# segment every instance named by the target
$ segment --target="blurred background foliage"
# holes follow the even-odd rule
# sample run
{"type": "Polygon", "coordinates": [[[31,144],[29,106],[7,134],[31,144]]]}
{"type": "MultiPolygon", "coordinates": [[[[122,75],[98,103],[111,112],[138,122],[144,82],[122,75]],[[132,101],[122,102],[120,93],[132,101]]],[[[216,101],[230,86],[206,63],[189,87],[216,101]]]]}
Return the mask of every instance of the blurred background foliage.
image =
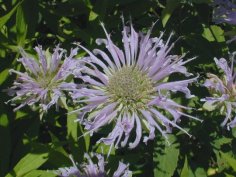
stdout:
{"type": "MultiPolygon", "coordinates": [[[[198,57],[188,65],[188,69],[195,74],[200,73],[199,83],[190,87],[196,97],[183,104],[196,108],[190,113],[202,119],[203,123],[182,119],[181,126],[188,130],[193,137],[190,137],[174,129],[173,134],[169,136],[171,143],[170,147],[159,134],[154,141],[150,141],[147,145],[142,143],[136,148],[132,150],[125,148],[117,150],[113,149],[107,164],[111,169],[116,169],[119,159],[129,164],[134,176],[161,177],[204,177],[208,176],[219,177],[236,177],[236,129],[228,130],[219,126],[224,118],[215,112],[208,112],[202,109],[202,104],[199,100],[208,94],[207,90],[201,86],[207,72],[219,73],[213,62],[214,57],[228,57],[228,53],[236,50],[235,42],[227,45],[226,41],[231,37],[225,31],[235,32],[234,27],[223,24],[219,25],[212,23],[212,8],[209,0],[49,0],[0,0],[0,99],[0,176],[15,177],[36,177],[40,176],[47,177],[52,177],[56,175],[48,171],[71,165],[69,154],[73,155],[75,161],[82,163],[84,152],[102,152],[106,154],[109,148],[94,142],[105,132],[100,132],[90,139],[88,136],[80,137],[83,133],[83,128],[78,124],[74,122],[76,115],[67,114],[72,108],[68,110],[60,109],[58,113],[52,109],[40,120],[38,114],[27,107],[18,112],[13,112],[13,107],[4,103],[11,98],[3,91],[11,85],[16,76],[8,73],[9,68],[21,70],[22,68],[17,61],[19,57],[19,48],[23,47],[27,52],[33,53],[33,48],[38,44],[43,45],[43,49],[52,48],[59,43],[68,50],[73,46],[72,42],[79,42],[91,49],[96,48],[95,39],[105,36],[99,23],[103,21],[107,29],[111,33],[113,41],[121,46],[121,38],[122,22],[120,17],[123,13],[126,22],[131,20],[136,29],[145,32],[156,21],[152,36],[158,36],[161,31],[165,31],[164,39],[168,39],[169,33],[174,32],[173,42],[181,36],[172,52],[176,54],[188,53],[187,57],[198,57]]],[[[85,54],[81,49],[79,56],[85,54]]]]}

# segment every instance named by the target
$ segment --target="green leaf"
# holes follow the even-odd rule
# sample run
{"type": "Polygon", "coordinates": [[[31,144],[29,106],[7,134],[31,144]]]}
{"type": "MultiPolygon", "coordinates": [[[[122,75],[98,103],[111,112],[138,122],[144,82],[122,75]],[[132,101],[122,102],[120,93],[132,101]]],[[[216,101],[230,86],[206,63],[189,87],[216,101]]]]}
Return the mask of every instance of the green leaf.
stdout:
{"type": "Polygon", "coordinates": [[[177,166],[178,159],[179,155],[179,144],[174,141],[176,141],[176,137],[172,135],[169,135],[169,139],[170,145],[166,144],[165,145],[164,149],[160,149],[160,145],[157,144],[154,152],[154,159],[153,159],[157,164],[158,165],[154,167],[154,173],[155,177],[172,177],[177,166]]]}
{"type": "Polygon", "coordinates": [[[9,124],[9,120],[6,114],[2,114],[0,117],[0,133],[1,137],[0,146],[0,176],[4,176],[2,175],[7,172],[8,167],[11,153],[11,140],[9,124]]]}
{"type": "Polygon", "coordinates": [[[93,21],[94,20],[98,17],[98,14],[91,10],[89,16],[89,21],[93,21]]]}
{"type": "Polygon", "coordinates": [[[236,161],[235,157],[231,156],[228,154],[221,152],[220,153],[221,157],[228,163],[228,165],[232,167],[235,172],[236,170],[236,161]]]}
{"type": "Polygon", "coordinates": [[[208,102],[208,101],[203,104],[203,109],[208,110],[206,111],[211,111],[215,110],[215,109],[217,105],[211,102],[208,102]]]}
{"type": "Polygon", "coordinates": [[[233,175],[229,175],[231,174],[224,173],[225,175],[225,177],[236,177],[233,175]]]}
{"type": "Polygon", "coordinates": [[[231,143],[232,142],[232,138],[228,138],[223,136],[223,137],[220,138],[220,137],[213,141],[212,144],[215,148],[220,149],[222,145],[231,143]]]}
{"type": "Polygon", "coordinates": [[[207,175],[206,171],[202,168],[197,168],[194,173],[196,177],[200,176],[203,177],[207,177],[207,175]]]}
{"type": "Polygon", "coordinates": [[[216,25],[211,25],[210,27],[204,28],[203,28],[204,30],[202,36],[208,40],[208,41],[213,42],[211,41],[223,42],[225,41],[224,32],[221,28],[222,27],[220,27],[216,25]]]}
{"type": "Polygon", "coordinates": [[[24,1],[23,0],[21,1],[17,4],[15,6],[12,10],[5,15],[1,17],[0,18],[0,29],[5,25],[14,13],[17,9],[19,5],[22,5],[20,4],[24,1]]]}
{"type": "Polygon", "coordinates": [[[27,33],[27,26],[25,18],[25,14],[23,10],[22,5],[21,5],[17,8],[16,19],[16,23],[17,39],[17,43],[19,46],[24,47],[26,35],[27,33]]]}
{"type": "MultiPolygon", "coordinates": [[[[77,119],[77,115],[75,114],[68,114],[67,119],[67,136],[69,140],[69,145],[71,149],[73,157],[74,157],[76,161],[82,161],[83,159],[84,151],[85,153],[88,149],[88,147],[86,145],[86,141],[89,141],[89,136],[83,136],[83,131],[82,126],[78,123],[74,121],[77,119]]],[[[69,112],[70,110],[72,111],[74,109],[70,108],[69,107],[69,112]]]]}
{"type": "Polygon", "coordinates": [[[189,177],[189,173],[188,160],[186,156],[185,159],[184,165],[182,169],[180,177],[189,177]]]}
{"type": "Polygon", "coordinates": [[[9,75],[9,69],[7,68],[8,69],[4,69],[0,74],[0,84],[1,86],[8,77],[9,75]]]}
{"type": "Polygon", "coordinates": [[[167,0],[165,9],[163,10],[161,16],[163,27],[167,26],[166,25],[166,24],[171,16],[173,12],[178,6],[180,4],[181,0],[167,0]]]}
{"type": "Polygon", "coordinates": [[[236,137],[236,127],[232,128],[232,134],[235,139],[236,137]]]}
{"type": "Polygon", "coordinates": [[[26,177],[54,177],[58,176],[54,173],[49,171],[38,170],[34,170],[30,172],[23,176],[26,177]]]}
{"type": "Polygon", "coordinates": [[[30,153],[28,154],[20,160],[14,168],[12,172],[7,175],[6,177],[15,176],[19,177],[23,176],[29,172],[38,168],[47,161],[49,153],[45,152],[46,153],[37,153],[39,154],[30,153]]]}

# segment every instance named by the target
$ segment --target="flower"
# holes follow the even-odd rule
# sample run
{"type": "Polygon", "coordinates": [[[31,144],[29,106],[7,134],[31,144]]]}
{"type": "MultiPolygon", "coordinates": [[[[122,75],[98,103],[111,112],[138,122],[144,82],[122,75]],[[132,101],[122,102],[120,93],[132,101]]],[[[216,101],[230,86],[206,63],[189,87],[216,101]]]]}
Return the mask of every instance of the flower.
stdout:
{"type": "MultiPolygon", "coordinates": [[[[77,166],[73,159],[71,158],[73,165],[72,167],[59,168],[55,173],[61,177],[105,177],[109,174],[105,171],[105,163],[104,158],[102,155],[98,154],[91,154],[91,157],[86,153],[84,156],[87,160],[87,163],[82,164],[79,168],[77,166]],[[98,160],[97,164],[93,162],[92,159],[95,155],[98,160]]],[[[119,162],[119,164],[118,169],[114,172],[113,177],[131,177],[133,172],[129,171],[128,166],[121,162],[119,162]]]]}
{"type": "Polygon", "coordinates": [[[18,110],[26,105],[34,106],[37,102],[43,111],[47,111],[52,105],[56,104],[56,107],[65,105],[65,96],[64,91],[70,91],[76,88],[76,86],[73,82],[69,82],[72,80],[71,77],[73,70],[78,67],[79,64],[78,61],[73,58],[77,53],[77,48],[71,50],[69,57],[65,56],[66,51],[58,46],[56,46],[52,55],[47,51],[45,52],[42,48],[42,46],[36,46],[35,50],[38,56],[39,61],[35,57],[28,55],[22,48],[21,51],[22,58],[17,60],[22,63],[24,67],[26,72],[17,71],[13,69],[9,70],[10,73],[14,73],[18,75],[18,76],[12,87],[8,90],[8,94],[12,96],[17,95],[9,101],[14,104],[20,103],[20,105],[14,109],[14,111],[18,110]],[[65,58],[64,62],[61,58],[65,58]]]}
{"type": "Polygon", "coordinates": [[[215,21],[217,23],[226,23],[235,25],[236,23],[236,5],[234,4],[229,0],[214,0],[213,5],[214,8],[213,13],[213,21],[215,21]]]}
{"type": "Polygon", "coordinates": [[[84,74],[78,76],[88,85],[74,91],[72,97],[77,102],[87,103],[87,105],[76,111],[81,111],[78,120],[83,123],[90,134],[97,131],[102,127],[112,122],[115,122],[114,128],[106,138],[102,138],[97,142],[102,142],[111,147],[115,146],[117,148],[119,144],[123,147],[126,146],[132,130],[136,129],[136,139],[131,143],[129,143],[129,148],[135,148],[140,142],[142,135],[142,129],[148,130],[149,136],[143,138],[145,143],[150,139],[154,139],[155,135],[155,129],[159,130],[167,139],[166,133],[171,131],[172,127],[176,127],[188,134],[184,129],[177,125],[182,115],[191,118],[200,120],[192,116],[183,113],[181,109],[191,109],[177,103],[170,98],[170,92],[183,92],[187,98],[193,97],[187,87],[191,83],[197,80],[197,77],[186,80],[176,81],[168,81],[168,77],[172,74],[177,73],[183,74],[186,76],[191,76],[184,65],[195,58],[192,58],[186,61],[183,61],[184,56],[172,55],[169,54],[175,43],[170,44],[172,33],[165,44],[162,39],[163,33],[159,37],[150,38],[152,28],[148,31],[146,35],[141,33],[136,32],[130,23],[130,27],[124,26],[122,41],[124,45],[124,51],[118,48],[112,41],[103,24],[102,26],[105,32],[107,39],[96,39],[97,44],[105,44],[109,54],[106,54],[103,50],[96,49],[91,52],[81,45],[78,45],[90,55],[83,59],[85,65],[81,71],[84,74]],[[88,112],[89,114],[87,119],[83,118],[88,112]],[[163,113],[163,110],[168,113],[169,115],[163,113]]]}
{"type": "Polygon", "coordinates": [[[218,68],[222,70],[225,74],[221,77],[218,77],[218,76],[214,74],[208,73],[208,78],[203,85],[208,89],[211,95],[211,97],[207,97],[200,100],[205,101],[204,108],[211,111],[211,110],[215,110],[216,108],[220,108],[220,112],[226,116],[224,120],[221,125],[225,127],[226,123],[228,128],[236,126],[236,118],[232,119],[233,113],[236,107],[236,102],[235,98],[236,94],[236,87],[235,82],[236,74],[234,71],[233,64],[233,60],[230,68],[228,65],[226,59],[222,58],[218,59],[214,58],[216,64],[218,68]]]}

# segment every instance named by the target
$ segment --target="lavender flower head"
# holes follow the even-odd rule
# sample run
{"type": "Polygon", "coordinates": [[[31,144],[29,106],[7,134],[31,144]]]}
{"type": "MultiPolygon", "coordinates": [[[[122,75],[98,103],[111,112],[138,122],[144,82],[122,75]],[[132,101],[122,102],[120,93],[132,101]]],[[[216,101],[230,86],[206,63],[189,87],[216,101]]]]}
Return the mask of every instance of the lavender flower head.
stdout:
{"type": "Polygon", "coordinates": [[[203,106],[206,109],[210,111],[215,110],[216,108],[220,109],[220,113],[225,115],[226,116],[224,120],[221,125],[223,126],[227,125],[228,129],[236,126],[236,118],[232,118],[236,108],[236,98],[235,100],[236,92],[236,86],[235,82],[236,74],[234,71],[233,64],[233,59],[232,62],[231,67],[228,66],[227,61],[223,58],[219,59],[219,60],[215,58],[215,62],[218,68],[222,70],[225,74],[221,77],[217,77],[219,76],[210,73],[206,74],[208,75],[208,79],[205,81],[204,86],[207,87],[211,95],[211,97],[207,97],[201,100],[206,102],[203,106]]]}
{"type": "Polygon", "coordinates": [[[71,77],[73,70],[79,65],[78,61],[73,58],[77,53],[78,48],[72,49],[68,58],[66,55],[66,51],[58,46],[55,48],[53,53],[51,55],[48,51],[44,51],[41,46],[34,47],[38,55],[38,59],[28,54],[21,48],[21,52],[22,58],[17,60],[22,63],[25,69],[25,72],[15,71],[17,70],[12,69],[8,72],[17,74],[18,76],[12,87],[8,91],[10,96],[17,95],[9,101],[13,104],[21,104],[14,109],[15,111],[27,105],[31,106],[37,104],[39,105],[42,111],[47,111],[52,105],[56,104],[57,108],[59,105],[65,107],[65,91],[70,91],[76,88],[75,84],[71,82],[71,77]],[[66,60],[62,61],[63,57],[66,60]]]}
{"type": "Polygon", "coordinates": [[[126,146],[132,130],[136,130],[136,137],[132,143],[129,143],[129,148],[135,148],[140,142],[142,135],[142,129],[149,131],[149,136],[145,136],[143,140],[145,143],[149,140],[155,138],[155,129],[159,130],[167,139],[166,133],[171,132],[172,127],[176,127],[188,134],[184,129],[177,125],[181,116],[186,116],[193,119],[198,119],[182,112],[181,110],[190,109],[175,102],[170,96],[170,92],[183,92],[187,98],[193,97],[187,87],[190,83],[194,82],[198,78],[192,78],[187,80],[175,81],[169,82],[168,78],[171,74],[178,73],[183,74],[186,76],[191,76],[184,65],[194,58],[183,61],[184,56],[172,55],[169,54],[175,43],[170,44],[171,35],[165,44],[162,39],[163,33],[158,37],[150,37],[152,28],[145,34],[136,32],[131,23],[129,27],[124,25],[122,33],[123,35],[122,41],[124,46],[124,51],[118,48],[112,41],[103,24],[102,23],[107,39],[96,39],[97,45],[104,44],[109,53],[96,49],[91,52],[80,45],[89,55],[84,61],[86,64],[82,70],[83,76],[79,76],[87,84],[87,88],[82,88],[75,91],[72,97],[75,101],[87,103],[87,105],[80,109],[79,121],[83,123],[90,134],[97,131],[102,127],[113,122],[115,123],[112,131],[106,138],[102,138],[97,142],[102,142],[111,147],[126,146]],[[83,118],[88,112],[89,114],[87,119],[83,118]],[[163,111],[168,112],[169,116],[163,113],[163,111]]]}
{"type": "Polygon", "coordinates": [[[214,8],[213,13],[213,21],[215,21],[217,23],[226,23],[235,25],[236,23],[236,4],[233,3],[229,0],[214,0],[213,4],[214,8]]]}
{"type": "MultiPolygon", "coordinates": [[[[55,173],[61,177],[107,177],[108,175],[108,174],[105,170],[105,163],[104,158],[102,155],[98,154],[91,154],[91,157],[86,153],[85,156],[86,160],[87,158],[87,163],[82,164],[79,168],[78,168],[76,164],[73,160],[71,157],[71,159],[73,163],[73,166],[72,167],[60,168],[55,173]],[[91,158],[95,157],[98,159],[97,162],[98,163],[94,163],[91,158]]],[[[115,177],[131,177],[133,172],[129,171],[128,166],[121,162],[119,162],[119,164],[118,168],[114,173],[112,176],[115,177]]]]}

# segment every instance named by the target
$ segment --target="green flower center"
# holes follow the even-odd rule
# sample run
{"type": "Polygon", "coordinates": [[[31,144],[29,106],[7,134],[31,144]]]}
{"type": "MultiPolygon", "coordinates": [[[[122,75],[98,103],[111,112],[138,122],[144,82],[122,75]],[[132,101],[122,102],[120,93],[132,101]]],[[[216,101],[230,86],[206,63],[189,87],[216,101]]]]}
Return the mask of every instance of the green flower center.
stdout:
{"type": "Polygon", "coordinates": [[[55,81],[53,81],[54,76],[55,78],[55,73],[46,73],[46,74],[44,77],[43,74],[39,76],[38,75],[37,81],[40,85],[42,88],[47,89],[52,89],[57,86],[57,82],[55,81]]]}
{"type": "Polygon", "coordinates": [[[118,102],[124,107],[125,107],[130,110],[130,109],[134,109],[145,108],[147,103],[151,100],[151,98],[154,94],[154,89],[153,84],[151,80],[147,75],[146,73],[142,72],[139,68],[131,66],[126,66],[113,73],[113,75],[109,78],[108,91],[111,95],[112,102],[113,101],[118,102]]]}

